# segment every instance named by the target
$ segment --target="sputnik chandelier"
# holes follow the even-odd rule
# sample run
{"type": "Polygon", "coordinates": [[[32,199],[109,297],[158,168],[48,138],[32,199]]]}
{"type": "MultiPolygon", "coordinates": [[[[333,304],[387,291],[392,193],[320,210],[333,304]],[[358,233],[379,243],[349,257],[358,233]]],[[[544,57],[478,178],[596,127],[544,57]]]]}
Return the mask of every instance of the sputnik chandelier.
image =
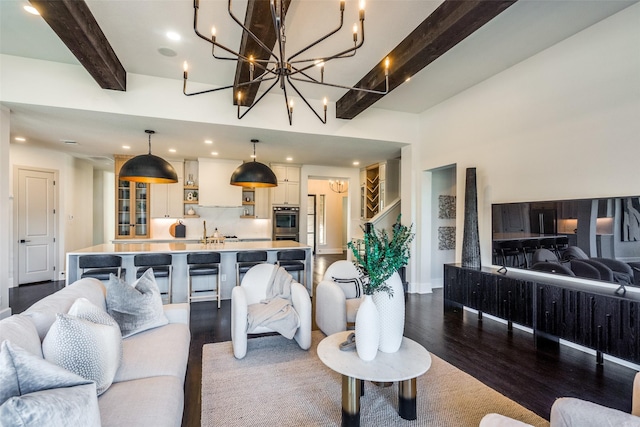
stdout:
{"type": "Polygon", "coordinates": [[[294,91],[323,124],[326,124],[327,108],[327,97],[323,101],[323,115],[318,113],[293,82],[300,82],[385,95],[389,90],[389,59],[385,59],[385,82],[386,86],[384,91],[335,84],[324,81],[324,70],[327,63],[332,60],[352,57],[364,43],[364,0],[360,2],[359,18],[360,36],[358,34],[358,24],[353,25],[353,40],[354,46],[334,54],[312,58],[301,59],[302,54],[339,31],[343,27],[344,18],[345,0],[340,0],[340,22],[338,27],[290,56],[286,56],[286,39],[284,18],[285,8],[283,0],[269,0],[273,26],[276,34],[276,43],[273,49],[268,47],[246,26],[232,12],[232,0],[228,0],[228,14],[242,29],[250,37],[264,50],[270,52],[268,59],[255,59],[253,55],[246,56],[222,45],[216,41],[215,26],[212,29],[210,38],[205,36],[197,29],[198,20],[199,0],[194,0],[194,30],[196,35],[212,45],[212,55],[215,59],[236,61],[249,64],[249,81],[187,94],[188,64],[184,61],[183,84],[183,93],[187,96],[196,95],[233,88],[236,94],[237,116],[240,120],[278,84],[283,93],[290,126],[292,122],[294,100],[287,94],[287,88],[291,87],[294,91]],[[246,105],[241,89],[251,85],[272,81],[269,88],[252,101],[250,105],[246,105]],[[231,57],[221,56],[214,51],[216,47],[231,55],[231,57]],[[313,77],[311,70],[317,69],[320,77],[313,77]],[[242,112],[241,106],[245,108],[242,112]]]}
{"type": "Polygon", "coordinates": [[[348,189],[348,183],[342,180],[329,180],[329,186],[332,191],[339,194],[345,193],[348,189]]]}

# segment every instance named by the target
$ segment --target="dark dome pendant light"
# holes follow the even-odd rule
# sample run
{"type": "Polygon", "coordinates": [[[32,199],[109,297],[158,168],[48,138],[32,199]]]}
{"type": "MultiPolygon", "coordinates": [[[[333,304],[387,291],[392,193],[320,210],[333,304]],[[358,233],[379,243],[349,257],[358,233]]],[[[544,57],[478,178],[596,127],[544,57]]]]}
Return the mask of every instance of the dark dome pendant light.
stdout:
{"type": "Polygon", "coordinates": [[[151,154],[151,136],[156,132],[152,130],[144,130],[149,136],[149,153],[137,156],[128,160],[121,168],[119,175],[119,180],[147,183],[156,183],[165,184],[178,182],[177,174],[173,166],[165,160],[157,156],[151,154]]]}
{"type": "Polygon", "coordinates": [[[255,148],[255,144],[260,141],[256,139],[252,139],[253,147],[253,161],[242,163],[233,173],[230,180],[230,184],[232,185],[244,187],[277,187],[277,178],[271,169],[266,165],[256,161],[255,148]]]}

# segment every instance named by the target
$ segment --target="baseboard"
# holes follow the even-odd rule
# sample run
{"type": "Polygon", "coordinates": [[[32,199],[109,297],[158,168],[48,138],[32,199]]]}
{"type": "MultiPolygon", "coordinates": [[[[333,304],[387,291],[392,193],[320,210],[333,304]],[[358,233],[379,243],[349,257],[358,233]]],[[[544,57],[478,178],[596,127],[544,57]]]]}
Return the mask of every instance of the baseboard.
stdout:
{"type": "Polygon", "coordinates": [[[325,248],[321,249],[317,249],[316,252],[318,254],[342,254],[343,252],[344,251],[340,248],[325,248]]]}
{"type": "Polygon", "coordinates": [[[428,283],[412,283],[410,282],[408,286],[408,293],[421,294],[428,294],[432,293],[432,286],[428,283]]]}
{"type": "Polygon", "coordinates": [[[3,319],[11,316],[12,314],[11,308],[5,308],[7,309],[0,310],[0,319],[3,319]]]}

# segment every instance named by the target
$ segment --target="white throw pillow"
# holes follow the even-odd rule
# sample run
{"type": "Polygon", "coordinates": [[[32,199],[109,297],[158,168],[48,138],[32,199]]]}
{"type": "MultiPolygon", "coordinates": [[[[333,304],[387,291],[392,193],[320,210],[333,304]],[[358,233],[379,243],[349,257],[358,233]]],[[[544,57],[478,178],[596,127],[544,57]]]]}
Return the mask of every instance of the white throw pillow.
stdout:
{"type": "Polygon", "coordinates": [[[362,279],[357,277],[355,278],[340,278],[332,277],[332,280],[344,291],[346,299],[360,298],[362,294],[362,279]]]}
{"type": "Polygon", "coordinates": [[[123,339],[140,332],[168,324],[168,319],[164,313],[161,295],[151,268],[130,286],[112,274],[107,285],[107,309],[109,313],[116,321],[120,327],[123,339]]]}
{"type": "Polygon", "coordinates": [[[79,298],[74,303],[67,314],[58,314],[54,323],[45,337],[42,346],[45,359],[81,376],[86,379],[95,381],[98,395],[104,393],[110,386],[120,365],[122,357],[122,338],[118,324],[108,314],[85,298],[79,298]]]}
{"type": "Polygon", "coordinates": [[[54,427],[78,426],[99,427],[101,424],[95,383],[79,376],[36,356],[5,339],[0,346],[0,424],[10,426],[39,427],[43,426],[54,427]]]}

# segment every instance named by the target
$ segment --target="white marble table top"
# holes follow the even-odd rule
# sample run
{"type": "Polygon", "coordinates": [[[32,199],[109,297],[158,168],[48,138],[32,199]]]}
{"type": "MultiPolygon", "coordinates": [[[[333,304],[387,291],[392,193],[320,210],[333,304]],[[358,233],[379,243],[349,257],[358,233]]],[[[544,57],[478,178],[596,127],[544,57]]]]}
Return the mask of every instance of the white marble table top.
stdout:
{"type": "Polygon", "coordinates": [[[83,255],[89,253],[114,254],[128,254],[162,252],[191,252],[202,251],[233,252],[255,250],[274,250],[297,249],[310,249],[310,246],[294,241],[262,241],[240,242],[227,242],[218,244],[186,243],[177,241],[173,243],[106,243],[82,249],[71,251],[67,254],[74,255],[83,255]]]}
{"type": "Polygon", "coordinates": [[[340,351],[339,344],[345,340],[351,331],[345,331],[328,336],[318,344],[317,353],[322,362],[331,369],[343,375],[363,380],[381,382],[391,382],[402,381],[418,377],[426,372],[431,367],[431,357],[428,351],[422,346],[414,341],[404,337],[400,349],[395,353],[378,352],[374,360],[370,361],[362,361],[358,356],[356,350],[340,351]]]}

